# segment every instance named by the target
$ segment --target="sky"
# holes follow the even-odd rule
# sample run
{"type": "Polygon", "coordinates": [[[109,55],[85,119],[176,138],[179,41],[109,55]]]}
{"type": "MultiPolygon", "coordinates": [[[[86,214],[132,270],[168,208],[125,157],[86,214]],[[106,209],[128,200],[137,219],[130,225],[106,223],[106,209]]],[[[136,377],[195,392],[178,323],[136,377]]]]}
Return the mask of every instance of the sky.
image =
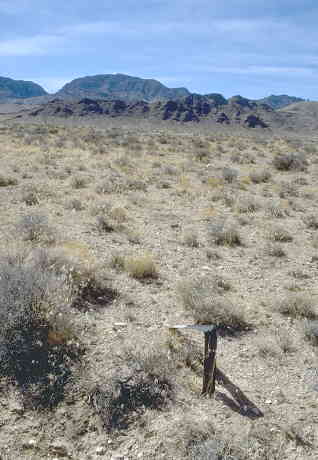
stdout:
{"type": "Polygon", "coordinates": [[[72,79],[87,75],[121,73],[144,78],[155,78],[170,87],[187,87],[191,92],[204,93],[218,92],[228,97],[238,94],[251,98],[259,98],[273,94],[287,94],[318,101],[318,0],[109,0],[0,0],[0,76],[34,81],[40,84],[49,92],[55,92],[72,79]]]}

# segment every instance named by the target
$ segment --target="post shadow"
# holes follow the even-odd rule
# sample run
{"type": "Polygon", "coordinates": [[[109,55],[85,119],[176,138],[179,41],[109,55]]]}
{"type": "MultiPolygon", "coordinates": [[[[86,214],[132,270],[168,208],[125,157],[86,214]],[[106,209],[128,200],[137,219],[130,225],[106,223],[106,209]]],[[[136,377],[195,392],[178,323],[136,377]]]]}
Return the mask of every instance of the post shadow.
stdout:
{"type": "Polygon", "coordinates": [[[232,382],[220,369],[216,367],[215,372],[215,376],[216,382],[224,387],[231,395],[233,399],[221,392],[217,391],[215,395],[215,399],[223,401],[222,402],[234,411],[238,413],[243,416],[253,419],[259,418],[264,416],[264,413],[232,382]]]}

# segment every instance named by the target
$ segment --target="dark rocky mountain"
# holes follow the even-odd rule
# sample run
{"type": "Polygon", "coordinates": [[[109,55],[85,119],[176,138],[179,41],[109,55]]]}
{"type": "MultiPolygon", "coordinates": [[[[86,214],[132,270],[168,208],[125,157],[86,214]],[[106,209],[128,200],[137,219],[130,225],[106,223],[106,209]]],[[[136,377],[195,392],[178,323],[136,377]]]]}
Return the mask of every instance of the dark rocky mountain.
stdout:
{"type": "Polygon", "coordinates": [[[268,105],[274,109],[279,109],[298,102],[302,102],[306,101],[304,99],[292,96],[284,95],[271,95],[269,96],[258,100],[255,102],[267,104],[268,105]]]}
{"type": "Polygon", "coordinates": [[[87,97],[93,99],[106,99],[132,101],[145,101],[150,102],[158,100],[162,100],[177,99],[191,94],[186,88],[168,88],[158,81],[153,79],[144,79],[121,74],[107,74],[103,75],[89,76],[76,79],[65,85],[55,96],[65,99],[77,99],[87,97]]]}
{"type": "Polygon", "coordinates": [[[10,78],[0,77],[0,101],[6,101],[12,99],[23,99],[47,95],[47,92],[39,85],[31,81],[15,80],[10,78]]]}
{"type": "Polygon", "coordinates": [[[222,125],[241,125],[250,128],[258,127],[263,128],[269,127],[274,123],[283,124],[284,117],[265,104],[258,104],[240,96],[236,96],[224,102],[219,95],[207,96],[192,94],[186,97],[176,100],[149,102],[145,101],[129,102],[121,100],[100,100],[85,98],[78,101],[55,99],[28,112],[30,116],[43,118],[52,117],[60,117],[64,118],[73,117],[129,117],[158,120],[171,120],[181,122],[197,122],[206,121],[222,125]]]}

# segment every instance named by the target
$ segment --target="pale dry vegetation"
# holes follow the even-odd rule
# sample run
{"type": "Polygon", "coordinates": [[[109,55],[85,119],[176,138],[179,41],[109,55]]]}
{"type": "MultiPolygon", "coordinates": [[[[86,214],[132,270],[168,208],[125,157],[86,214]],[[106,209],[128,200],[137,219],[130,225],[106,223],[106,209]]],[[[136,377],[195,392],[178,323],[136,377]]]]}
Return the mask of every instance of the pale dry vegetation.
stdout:
{"type": "Polygon", "coordinates": [[[0,458],[42,459],[62,457],[76,459],[120,458],[135,459],[257,460],[266,459],[288,460],[315,459],[318,447],[317,437],[317,316],[318,237],[317,210],[317,151],[311,139],[292,138],[247,130],[240,132],[214,131],[196,126],[139,125],[137,121],[124,125],[110,121],[107,126],[86,127],[77,122],[66,124],[9,124],[0,126],[0,157],[4,165],[0,180],[1,256],[0,281],[0,458]],[[203,336],[197,331],[181,329],[172,333],[172,325],[217,324],[219,332],[217,367],[221,369],[214,399],[200,397],[203,359],[203,336]],[[247,410],[250,403],[262,412],[262,418],[247,410]]]}

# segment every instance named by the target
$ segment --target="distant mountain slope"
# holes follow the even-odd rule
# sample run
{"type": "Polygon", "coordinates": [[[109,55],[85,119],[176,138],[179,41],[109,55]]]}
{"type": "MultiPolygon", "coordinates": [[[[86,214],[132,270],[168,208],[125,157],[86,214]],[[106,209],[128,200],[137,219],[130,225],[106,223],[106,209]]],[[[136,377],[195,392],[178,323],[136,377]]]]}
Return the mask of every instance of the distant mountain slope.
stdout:
{"type": "Polygon", "coordinates": [[[264,128],[273,126],[279,127],[284,125],[285,115],[275,111],[268,106],[251,101],[240,96],[233,97],[228,101],[222,99],[218,94],[206,96],[192,94],[186,97],[175,100],[149,102],[145,101],[129,102],[122,100],[100,100],[85,98],[78,101],[72,100],[67,101],[56,99],[28,112],[30,116],[46,118],[51,117],[61,117],[65,118],[72,117],[127,117],[139,119],[162,120],[184,122],[207,122],[222,125],[239,125],[249,128],[264,128]]]}
{"type": "Polygon", "coordinates": [[[292,96],[284,95],[270,95],[270,96],[257,100],[258,103],[263,103],[268,105],[274,109],[279,109],[287,106],[294,103],[300,102],[304,102],[305,100],[301,98],[292,96]]]}
{"type": "Polygon", "coordinates": [[[96,99],[123,99],[127,101],[133,101],[142,100],[150,102],[155,100],[174,99],[186,96],[190,94],[186,88],[168,88],[158,81],[153,79],[143,79],[138,77],[134,77],[122,74],[108,74],[104,75],[88,76],[76,79],[65,85],[56,95],[61,98],[82,98],[86,97],[96,99]]]}
{"type": "Polygon", "coordinates": [[[47,95],[47,92],[39,85],[31,81],[15,80],[10,78],[0,77],[0,100],[7,100],[12,98],[19,99],[28,98],[47,95]]]}

